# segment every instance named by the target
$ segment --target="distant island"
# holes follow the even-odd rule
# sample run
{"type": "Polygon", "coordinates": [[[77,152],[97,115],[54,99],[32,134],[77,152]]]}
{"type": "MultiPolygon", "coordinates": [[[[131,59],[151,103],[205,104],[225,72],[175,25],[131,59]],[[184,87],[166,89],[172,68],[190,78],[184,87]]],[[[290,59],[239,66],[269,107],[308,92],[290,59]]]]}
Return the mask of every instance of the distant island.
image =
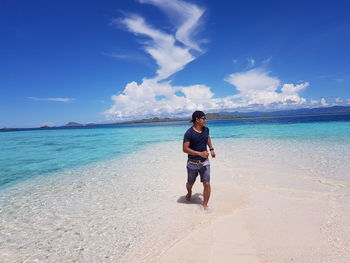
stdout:
{"type": "Polygon", "coordinates": [[[70,122],[65,125],[63,126],[73,127],[77,127],[84,126],[86,125],[74,122],[70,122]]]}
{"type": "MultiPolygon", "coordinates": [[[[211,120],[218,119],[235,119],[239,118],[266,117],[277,117],[290,116],[313,115],[340,114],[350,114],[350,106],[331,106],[333,107],[311,108],[306,108],[290,110],[286,110],[266,112],[230,112],[208,113],[206,115],[207,119],[211,120]]],[[[145,119],[121,122],[107,123],[103,124],[93,123],[83,124],[76,122],[70,122],[62,126],[58,126],[50,127],[46,125],[40,127],[40,129],[60,128],[71,127],[87,127],[100,126],[123,125],[127,124],[148,123],[165,122],[186,121],[190,121],[190,118],[180,118],[158,117],[151,118],[145,119]]],[[[13,128],[5,127],[0,129],[0,131],[12,131],[16,130],[39,129],[37,128],[13,128]]]]}
{"type": "Polygon", "coordinates": [[[5,131],[17,130],[15,129],[17,128],[0,128],[0,130],[5,131]]]}
{"type": "MultiPolygon", "coordinates": [[[[188,118],[163,118],[156,117],[152,118],[139,120],[127,121],[129,122],[113,123],[116,124],[122,124],[141,123],[160,122],[164,122],[183,121],[189,121],[192,119],[188,118]]],[[[248,118],[253,116],[249,115],[232,114],[214,113],[207,113],[206,116],[206,118],[210,120],[217,119],[229,119],[244,118],[248,118]]]]}

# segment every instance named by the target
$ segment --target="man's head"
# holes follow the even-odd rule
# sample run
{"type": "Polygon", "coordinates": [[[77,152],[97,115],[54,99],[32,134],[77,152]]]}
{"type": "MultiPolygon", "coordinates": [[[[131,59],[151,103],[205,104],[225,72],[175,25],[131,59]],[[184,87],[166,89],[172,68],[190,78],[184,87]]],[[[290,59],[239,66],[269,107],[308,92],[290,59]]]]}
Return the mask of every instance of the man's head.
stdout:
{"type": "Polygon", "coordinates": [[[205,125],[206,117],[205,118],[205,113],[202,111],[195,111],[194,113],[193,111],[191,123],[192,121],[195,125],[197,123],[203,126],[205,125]]]}

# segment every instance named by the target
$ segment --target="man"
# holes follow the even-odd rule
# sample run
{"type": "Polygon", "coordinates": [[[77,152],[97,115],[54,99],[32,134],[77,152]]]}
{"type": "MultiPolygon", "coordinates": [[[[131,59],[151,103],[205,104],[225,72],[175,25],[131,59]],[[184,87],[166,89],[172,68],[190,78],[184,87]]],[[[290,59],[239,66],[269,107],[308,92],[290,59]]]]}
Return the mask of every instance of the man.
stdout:
{"type": "Polygon", "coordinates": [[[208,209],[208,203],[210,196],[211,192],[210,181],[210,166],[208,158],[209,154],[207,150],[207,145],[209,146],[209,150],[212,157],[215,158],[216,155],[209,134],[209,128],[205,127],[206,121],[206,117],[203,111],[195,111],[192,115],[193,126],[187,130],[184,135],[183,146],[183,152],[188,154],[187,169],[187,175],[188,175],[186,187],[187,191],[186,199],[190,200],[192,193],[192,187],[195,182],[199,173],[204,188],[203,193],[203,205],[204,209],[208,209]]]}

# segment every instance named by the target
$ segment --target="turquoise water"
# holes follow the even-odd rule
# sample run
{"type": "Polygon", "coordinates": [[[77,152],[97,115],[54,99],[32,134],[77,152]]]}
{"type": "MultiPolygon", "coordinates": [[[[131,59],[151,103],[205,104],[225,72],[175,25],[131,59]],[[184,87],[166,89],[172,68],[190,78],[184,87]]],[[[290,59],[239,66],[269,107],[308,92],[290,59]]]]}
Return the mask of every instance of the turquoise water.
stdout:
{"type": "MultiPolygon", "coordinates": [[[[186,122],[175,122],[173,123],[143,124],[124,126],[87,128],[36,130],[5,132],[0,132],[0,189],[39,176],[47,176],[59,171],[117,157],[124,154],[134,152],[137,159],[137,150],[152,143],[171,141],[179,141],[179,151],[181,151],[182,136],[190,124],[186,122]]],[[[244,119],[208,121],[207,125],[210,129],[211,138],[274,138],[280,140],[308,140],[320,143],[337,143],[350,144],[350,128],[349,115],[342,116],[330,116],[326,118],[317,116],[295,117],[254,118],[244,119]]]]}

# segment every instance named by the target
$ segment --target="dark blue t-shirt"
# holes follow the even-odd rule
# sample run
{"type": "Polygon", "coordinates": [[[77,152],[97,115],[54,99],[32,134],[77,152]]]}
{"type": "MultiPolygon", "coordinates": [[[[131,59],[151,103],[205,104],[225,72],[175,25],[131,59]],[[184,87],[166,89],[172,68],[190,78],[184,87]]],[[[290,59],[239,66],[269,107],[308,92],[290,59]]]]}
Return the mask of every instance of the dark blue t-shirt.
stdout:
{"type": "MultiPolygon", "coordinates": [[[[190,143],[189,148],[196,151],[202,152],[207,150],[207,146],[209,135],[209,128],[203,126],[202,133],[199,133],[194,130],[192,125],[192,127],[188,129],[184,135],[184,142],[187,141],[191,142],[190,143]]],[[[202,157],[196,155],[192,155],[188,154],[188,158],[194,160],[196,160],[205,161],[206,159],[202,157]]]]}

